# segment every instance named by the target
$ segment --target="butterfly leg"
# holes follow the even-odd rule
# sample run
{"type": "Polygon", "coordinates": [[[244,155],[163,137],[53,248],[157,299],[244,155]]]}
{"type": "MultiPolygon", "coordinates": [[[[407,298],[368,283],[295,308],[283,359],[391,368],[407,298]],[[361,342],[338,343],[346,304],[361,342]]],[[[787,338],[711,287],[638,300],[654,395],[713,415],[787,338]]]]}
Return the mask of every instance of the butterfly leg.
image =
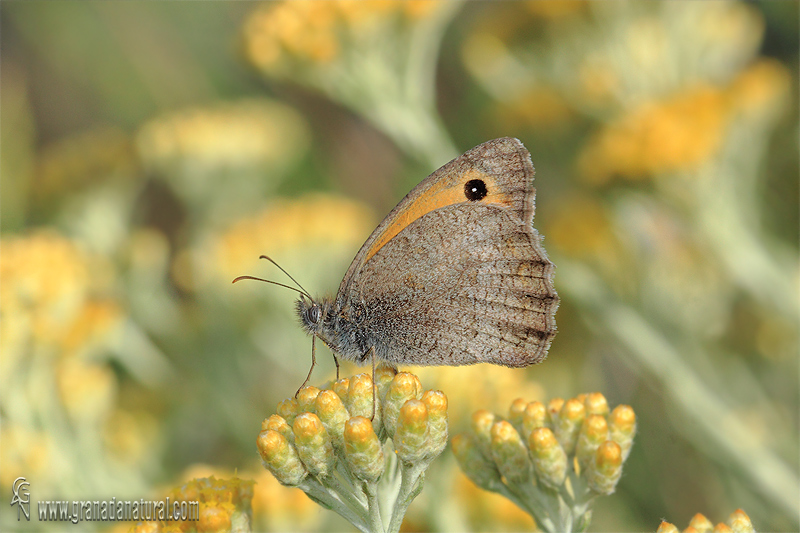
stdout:
{"type": "Polygon", "coordinates": [[[372,388],[373,398],[373,402],[372,415],[369,419],[373,422],[375,417],[376,412],[377,396],[377,386],[375,381],[376,369],[376,359],[374,346],[370,348],[372,363],[372,382],[373,386],[372,388]]]}
{"type": "Polygon", "coordinates": [[[332,353],[336,368],[336,380],[337,382],[340,378],[340,367],[338,359],[335,354],[332,353]]]}
{"type": "MultiPolygon", "coordinates": [[[[316,363],[315,352],[315,342],[316,338],[315,334],[312,338],[312,362],[307,376],[305,380],[302,384],[298,389],[294,396],[297,397],[300,391],[306,386],[309,381],[316,363]]],[[[337,363],[337,376],[338,374],[338,361],[337,363]]]]}

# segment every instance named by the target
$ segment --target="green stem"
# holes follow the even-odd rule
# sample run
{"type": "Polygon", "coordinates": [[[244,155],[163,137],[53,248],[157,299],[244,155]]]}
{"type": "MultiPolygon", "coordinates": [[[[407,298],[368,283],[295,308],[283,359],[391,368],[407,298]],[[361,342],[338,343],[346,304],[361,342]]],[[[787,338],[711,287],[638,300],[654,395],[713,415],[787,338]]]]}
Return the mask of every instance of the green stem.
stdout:
{"type": "Polygon", "coordinates": [[[528,512],[533,517],[536,522],[538,527],[549,533],[567,533],[569,530],[563,528],[560,518],[560,514],[553,509],[552,502],[548,501],[547,497],[539,491],[537,487],[531,483],[523,483],[507,486],[510,491],[514,493],[520,501],[524,502],[522,508],[528,512]]]}
{"type": "Polygon", "coordinates": [[[369,510],[369,521],[371,529],[373,533],[384,533],[384,527],[380,512],[380,506],[378,498],[377,483],[375,482],[365,482],[365,491],[367,495],[369,510]]]}
{"type": "Polygon", "coordinates": [[[359,491],[353,490],[350,486],[342,483],[336,476],[332,475],[325,478],[325,484],[329,486],[348,506],[356,510],[366,513],[368,508],[368,502],[359,491]]]}
{"type": "Polygon", "coordinates": [[[428,464],[407,464],[403,463],[401,467],[402,480],[399,493],[393,510],[388,530],[388,533],[398,533],[404,517],[409,505],[422,488],[422,476],[428,464]]]}
{"type": "Polygon", "coordinates": [[[344,518],[360,531],[363,533],[372,533],[367,524],[366,509],[363,515],[357,514],[355,510],[350,508],[342,501],[338,495],[322,485],[316,480],[308,478],[297,486],[302,490],[313,500],[325,507],[335,512],[344,518]]]}
{"type": "Polygon", "coordinates": [[[384,473],[379,481],[379,497],[383,516],[387,516],[393,509],[399,495],[402,481],[400,463],[392,447],[388,443],[385,447],[386,467],[384,473]]]}

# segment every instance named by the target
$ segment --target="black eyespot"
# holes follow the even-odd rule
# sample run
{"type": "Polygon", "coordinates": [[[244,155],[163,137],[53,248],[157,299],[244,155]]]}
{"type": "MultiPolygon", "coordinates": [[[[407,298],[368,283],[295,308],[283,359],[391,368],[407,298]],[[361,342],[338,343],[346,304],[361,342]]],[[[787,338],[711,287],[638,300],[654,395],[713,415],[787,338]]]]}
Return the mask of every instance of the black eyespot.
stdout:
{"type": "Polygon", "coordinates": [[[467,199],[471,201],[478,201],[487,196],[488,192],[485,182],[478,179],[474,179],[467,182],[464,187],[464,192],[467,199]]]}

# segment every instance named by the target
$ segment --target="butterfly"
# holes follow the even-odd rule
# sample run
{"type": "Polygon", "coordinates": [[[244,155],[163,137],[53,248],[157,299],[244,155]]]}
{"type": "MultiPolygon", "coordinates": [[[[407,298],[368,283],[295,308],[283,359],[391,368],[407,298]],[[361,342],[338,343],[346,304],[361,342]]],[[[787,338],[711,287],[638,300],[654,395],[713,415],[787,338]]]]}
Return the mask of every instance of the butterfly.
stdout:
{"type": "MultiPolygon", "coordinates": [[[[358,251],[334,296],[315,299],[306,291],[275,283],[302,293],[295,308],[305,331],[331,348],[339,377],[339,357],[362,365],[379,361],[392,365],[452,366],[488,363],[512,367],[523,367],[543,361],[556,334],[555,314],[560,302],[553,281],[555,267],[546,254],[540,234],[532,226],[535,208],[534,169],[529,152],[517,138],[500,138],[486,142],[462,154],[424,179],[385,217],[358,251]]],[[[312,365],[303,387],[309,380],[315,364],[315,345],[312,341],[312,365]]]]}

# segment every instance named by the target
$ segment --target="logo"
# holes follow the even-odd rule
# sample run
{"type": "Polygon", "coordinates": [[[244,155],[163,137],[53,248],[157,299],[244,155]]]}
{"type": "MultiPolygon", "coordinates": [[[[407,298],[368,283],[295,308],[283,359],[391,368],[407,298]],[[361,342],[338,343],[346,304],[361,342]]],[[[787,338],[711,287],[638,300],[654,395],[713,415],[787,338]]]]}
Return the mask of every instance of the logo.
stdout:
{"type": "Polygon", "coordinates": [[[30,521],[30,495],[29,488],[30,484],[25,477],[19,477],[12,483],[12,491],[13,495],[11,501],[11,507],[18,503],[18,521],[22,520],[21,519],[20,513],[24,514],[27,521],[30,521]]]}

